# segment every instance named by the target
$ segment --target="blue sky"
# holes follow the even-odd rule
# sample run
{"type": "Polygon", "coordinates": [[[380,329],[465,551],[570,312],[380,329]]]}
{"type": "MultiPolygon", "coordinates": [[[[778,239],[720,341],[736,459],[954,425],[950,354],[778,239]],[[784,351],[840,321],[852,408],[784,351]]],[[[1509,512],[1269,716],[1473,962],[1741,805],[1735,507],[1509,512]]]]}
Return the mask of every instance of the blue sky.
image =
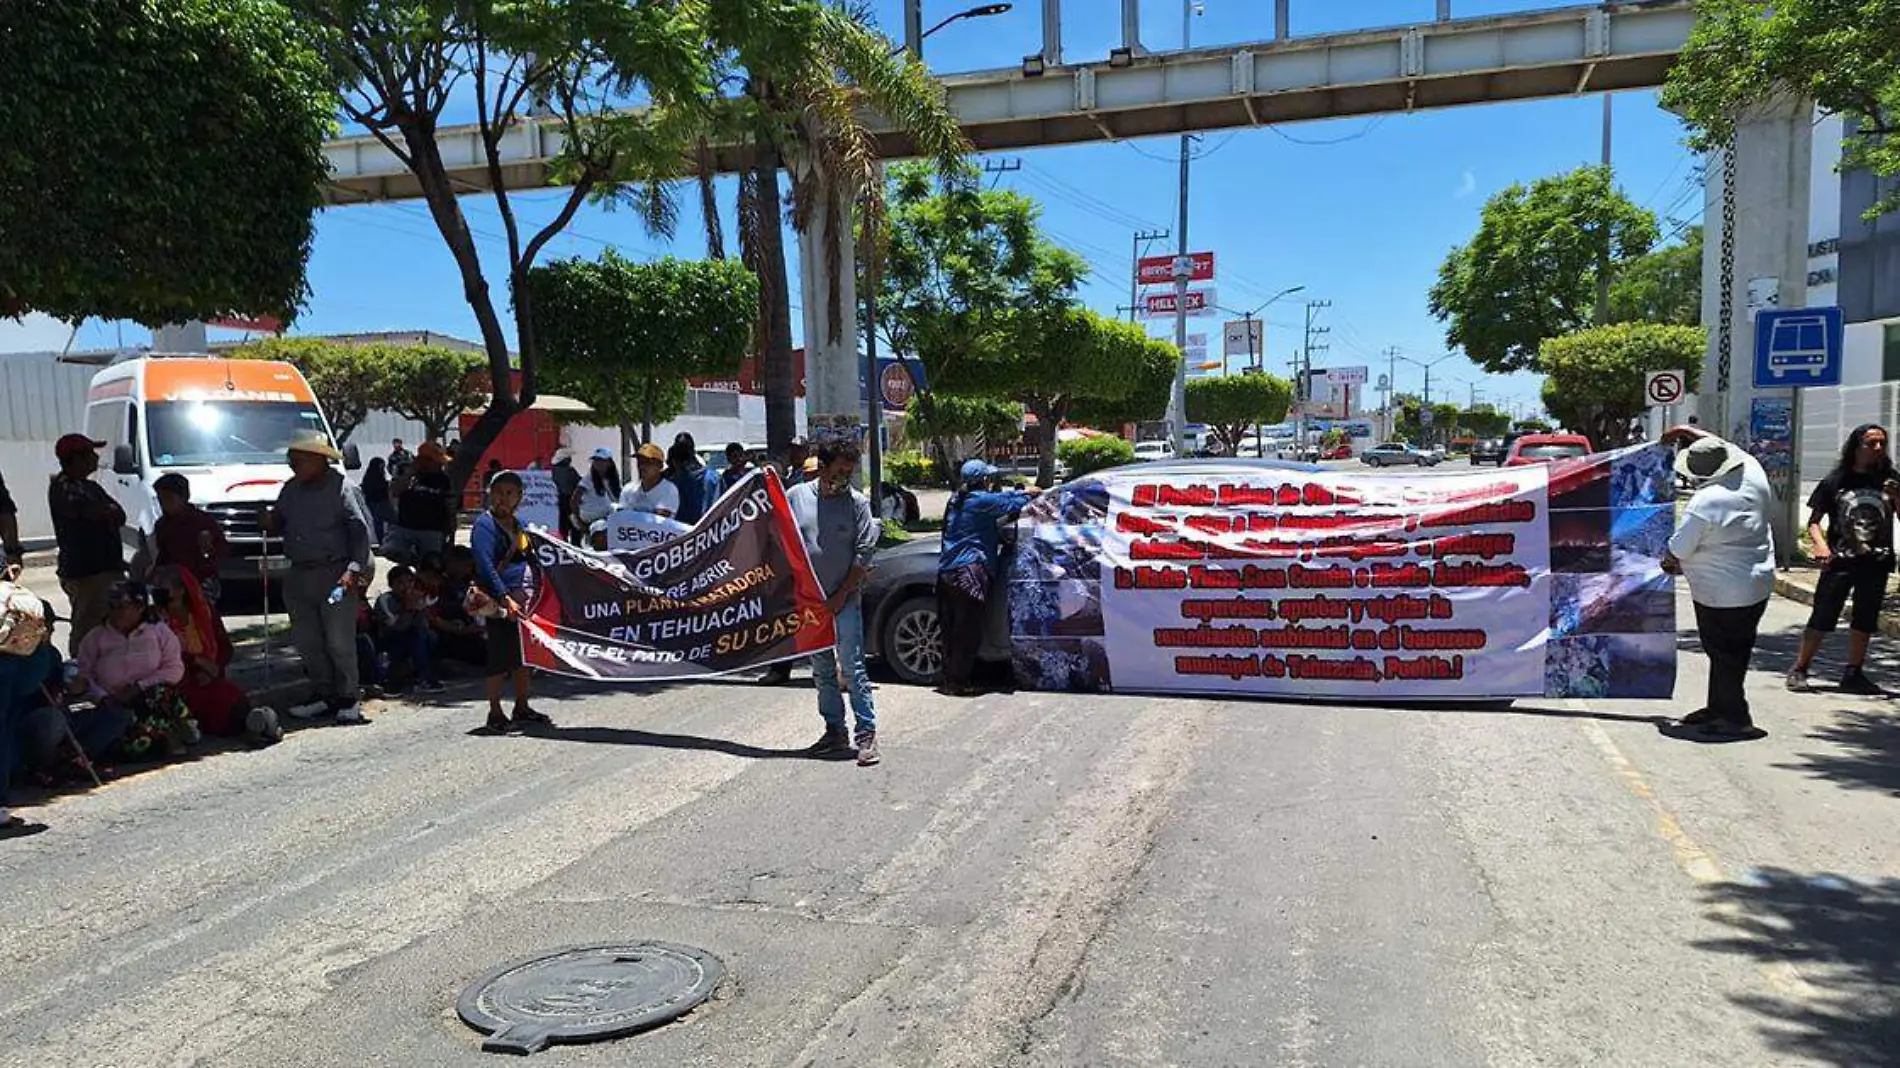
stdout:
{"type": "MultiPolygon", "coordinates": [[[[1190,245],[1216,252],[1220,303],[1248,309],[1290,285],[1307,289],[1268,311],[1268,367],[1284,374],[1299,340],[1302,299],[1331,300],[1317,321],[1331,328],[1330,351],[1315,357],[1315,366],[1364,364],[1380,375],[1387,345],[1423,361],[1444,354],[1443,328],[1426,309],[1426,293],[1447,250],[1470,237],[1485,197],[1508,186],[1597,161],[1600,149],[1600,103],[1591,97],[1211,133],[1198,146],[1191,184],[1190,245]]],[[[476,332],[449,255],[419,204],[337,208],[322,215],[309,275],[314,296],[295,333],[424,328],[473,338],[476,332]]],[[[1041,202],[1047,231],[1095,267],[1082,296],[1106,314],[1127,301],[1131,234],[1136,226],[1173,230],[1177,191],[1176,137],[1037,150],[992,157],[1020,161],[1022,169],[997,179],[1041,202]]],[[[1631,197],[1663,215],[1665,232],[1702,210],[1681,127],[1646,91],[1616,97],[1613,153],[1619,181],[1631,197]]],[[[925,51],[932,68],[945,72],[1012,66],[1040,47],[1039,5],[1032,0],[1001,16],[955,24],[930,39],[925,51]]],[[[634,257],[704,254],[696,202],[686,195],[676,239],[653,238],[627,214],[587,208],[549,254],[590,256],[611,245],[634,257]]],[[[1295,35],[1430,20],[1435,0],[1293,0],[1292,29],[1295,35]]],[[[1193,29],[1195,44],[1235,43],[1271,37],[1272,6],[1264,0],[1206,0],[1193,29]]],[[[1502,402],[1535,402],[1537,383],[1531,376],[1492,377],[1455,357],[1433,371],[1434,393],[1502,402]]],[[[1105,55],[1121,34],[1117,0],[1067,0],[1064,47],[1070,59],[1105,55]]],[[[1143,41],[1156,51],[1179,47],[1181,7],[1175,0],[1144,0],[1143,41]]],[[[491,200],[472,196],[463,203],[488,250],[499,248],[500,226],[491,200]]],[[[1454,15],[1478,15],[1554,5],[1522,0],[1454,0],[1454,15]]],[[[518,213],[531,222],[553,217],[556,193],[518,197],[518,213]]],[[[79,347],[115,345],[120,325],[94,322],[82,328],[79,347]]],[[[902,34],[899,0],[878,0],[874,12],[890,33],[902,34]]],[[[1399,389],[1417,390],[1423,372],[1402,361],[1396,370],[1399,389]]],[[[926,0],[927,23],[967,5],[926,0]]],[[[1218,333],[1218,319],[1194,319],[1192,330],[1218,333]]],[[[146,331],[124,328],[127,343],[144,341],[146,331]]],[[[490,282],[505,305],[505,287],[497,271],[490,282]]],[[[721,191],[730,228],[731,186],[721,191]]]]}

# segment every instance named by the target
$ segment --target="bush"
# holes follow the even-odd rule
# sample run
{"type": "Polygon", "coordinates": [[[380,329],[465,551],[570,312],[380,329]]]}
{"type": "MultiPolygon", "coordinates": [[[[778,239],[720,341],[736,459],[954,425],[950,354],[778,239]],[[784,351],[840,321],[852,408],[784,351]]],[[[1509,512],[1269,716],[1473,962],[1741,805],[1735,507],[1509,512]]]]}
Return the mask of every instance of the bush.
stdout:
{"type": "Polygon", "coordinates": [[[883,458],[883,475],[886,480],[906,487],[941,486],[946,484],[934,461],[921,451],[906,450],[891,453],[883,458]]]}
{"type": "Polygon", "coordinates": [[[1119,437],[1098,437],[1079,439],[1058,443],[1056,456],[1067,467],[1070,478],[1107,468],[1133,463],[1135,457],[1133,445],[1119,437]]]}

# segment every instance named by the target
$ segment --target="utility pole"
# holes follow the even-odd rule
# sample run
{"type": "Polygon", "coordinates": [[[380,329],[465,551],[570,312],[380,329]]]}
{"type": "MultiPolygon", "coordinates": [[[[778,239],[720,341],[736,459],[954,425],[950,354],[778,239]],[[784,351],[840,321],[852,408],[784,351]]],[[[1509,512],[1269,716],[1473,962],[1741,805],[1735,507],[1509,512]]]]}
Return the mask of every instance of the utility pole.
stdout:
{"type": "MultiPolygon", "coordinates": [[[[1169,408],[1175,452],[1180,456],[1188,455],[1185,403],[1187,331],[1187,293],[1191,270],[1188,241],[1189,183],[1192,135],[1184,132],[1180,138],[1177,236],[1177,257],[1174,267],[1176,310],[1176,345],[1183,358],[1177,367],[1169,408]]],[[[1190,47],[1194,0],[1183,0],[1183,51],[1190,47]]]]}
{"type": "Polygon", "coordinates": [[[1167,230],[1136,230],[1133,235],[1131,263],[1131,296],[1129,305],[1122,309],[1128,312],[1130,323],[1136,322],[1141,306],[1140,295],[1139,262],[1149,243],[1158,240],[1165,240],[1170,236],[1167,230]]]}
{"type": "Polygon", "coordinates": [[[1296,384],[1296,399],[1300,402],[1299,417],[1296,429],[1296,448],[1303,451],[1305,447],[1309,421],[1308,409],[1312,392],[1311,386],[1312,368],[1311,359],[1314,351],[1325,351],[1330,347],[1324,343],[1315,344],[1315,338],[1330,334],[1330,328],[1315,326],[1316,313],[1331,306],[1330,300],[1314,300],[1306,302],[1305,329],[1299,362],[1300,366],[1296,384]]]}
{"type": "MultiPolygon", "coordinates": [[[[984,173],[998,176],[997,181],[1002,175],[1022,170],[1022,161],[1014,158],[997,159],[984,161],[982,168],[984,173]]],[[[995,186],[996,182],[992,180],[991,189],[995,186]]]]}
{"type": "Polygon", "coordinates": [[[1386,377],[1387,385],[1384,392],[1383,404],[1386,424],[1385,429],[1385,439],[1390,440],[1396,437],[1396,409],[1395,400],[1397,389],[1396,364],[1400,350],[1397,346],[1390,346],[1382,353],[1388,358],[1388,373],[1386,377]]]}
{"type": "MultiPolygon", "coordinates": [[[[1602,238],[1602,246],[1599,252],[1595,325],[1604,325],[1608,320],[1611,277],[1611,244],[1612,236],[1606,228],[1602,238]]],[[[1613,97],[1607,92],[1602,95],[1601,146],[1601,165],[1608,171],[1612,166],[1612,151],[1613,97]]]]}

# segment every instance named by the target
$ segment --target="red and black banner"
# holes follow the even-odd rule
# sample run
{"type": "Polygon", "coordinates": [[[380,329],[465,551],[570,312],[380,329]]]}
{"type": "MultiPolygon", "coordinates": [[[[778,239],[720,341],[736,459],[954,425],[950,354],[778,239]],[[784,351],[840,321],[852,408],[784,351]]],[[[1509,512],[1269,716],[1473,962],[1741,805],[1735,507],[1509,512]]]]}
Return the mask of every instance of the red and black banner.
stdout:
{"type": "Polygon", "coordinates": [[[807,655],[835,645],[835,628],[776,472],[767,469],[748,476],[721,497],[691,531],[667,543],[626,552],[593,552],[537,532],[532,533],[527,615],[522,625],[524,661],[531,667],[588,679],[655,681],[708,677],[807,655]]]}

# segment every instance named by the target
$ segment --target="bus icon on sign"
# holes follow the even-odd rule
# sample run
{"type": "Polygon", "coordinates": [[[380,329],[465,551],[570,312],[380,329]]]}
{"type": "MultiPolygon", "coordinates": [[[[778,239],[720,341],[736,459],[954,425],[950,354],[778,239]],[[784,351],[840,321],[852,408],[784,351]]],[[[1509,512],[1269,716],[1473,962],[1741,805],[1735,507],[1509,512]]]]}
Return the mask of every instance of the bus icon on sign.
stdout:
{"type": "Polygon", "coordinates": [[[1799,372],[1810,378],[1818,378],[1828,365],[1827,323],[1824,317],[1818,315],[1783,317],[1773,323],[1770,340],[1769,367],[1779,375],[1786,376],[1799,372]]]}
{"type": "Polygon", "coordinates": [[[1833,307],[1763,309],[1756,314],[1755,337],[1754,386],[1762,388],[1838,385],[1841,379],[1844,324],[1840,309],[1833,307]]]}

